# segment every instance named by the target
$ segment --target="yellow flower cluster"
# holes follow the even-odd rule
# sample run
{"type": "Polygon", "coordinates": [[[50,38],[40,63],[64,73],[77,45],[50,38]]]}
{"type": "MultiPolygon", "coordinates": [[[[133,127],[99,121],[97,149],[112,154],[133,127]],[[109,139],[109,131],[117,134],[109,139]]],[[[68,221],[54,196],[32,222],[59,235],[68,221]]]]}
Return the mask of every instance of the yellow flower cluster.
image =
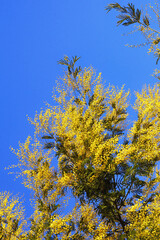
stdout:
{"type": "MultiPolygon", "coordinates": [[[[125,92],[124,87],[120,89],[110,86],[105,89],[102,84],[101,73],[96,77],[94,70],[91,68],[83,71],[78,75],[76,81],[67,75],[63,78],[63,82],[58,90],[58,96],[53,96],[56,103],[55,107],[48,105],[46,109],[35,116],[34,120],[30,120],[35,127],[35,132],[34,141],[29,136],[23,145],[20,143],[19,151],[15,152],[19,159],[18,167],[20,168],[24,185],[34,193],[32,201],[34,209],[32,217],[31,228],[26,234],[26,239],[41,239],[53,236],[56,239],[93,239],[97,240],[108,239],[110,240],[119,239],[121,234],[129,239],[148,239],[151,234],[156,238],[150,238],[155,240],[159,233],[159,220],[156,221],[159,215],[159,189],[157,188],[159,176],[157,173],[155,182],[156,194],[153,201],[147,202],[148,190],[144,190],[143,199],[134,199],[134,206],[128,205],[127,198],[128,194],[125,189],[121,188],[121,192],[117,193],[119,185],[115,183],[121,177],[119,171],[126,171],[126,179],[124,175],[123,184],[132,184],[129,181],[125,183],[131,176],[135,177],[134,171],[142,166],[153,166],[144,168],[144,176],[152,178],[154,174],[154,163],[156,163],[160,157],[160,91],[157,86],[145,88],[142,92],[136,94],[137,99],[134,107],[138,114],[138,119],[134,122],[127,135],[128,142],[124,144],[124,136],[128,116],[127,112],[129,92],[125,92]],[[76,202],[71,211],[67,215],[62,215],[61,212],[66,207],[70,196],[75,197],[76,202]],[[110,202],[110,209],[113,211],[114,221],[106,213],[104,203],[110,202]],[[55,153],[58,159],[57,168],[53,167],[55,159],[55,153]],[[100,207],[106,214],[104,219],[99,212],[100,207]],[[116,203],[123,200],[123,205],[118,209],[116,203]],[[128,176],[126,166],[133,167],[128,176]],[[117,200],[115,197],[121,194],[127,194],[117,200]],[[127,221],[127,226],[123,226],[118,223],[127,221]],[[91,200],[87,201],[87,196],[91,196],[91,200]],[[113,186],[114,193],[111,192],[113,186]]],[[[13,218],[20,219],[22,214],[17,215],[18,208],[14,213],[13,209],[17,200],[7,203],[9,195],[1,195],[1,205],[0,216],[5,217],[7,221],[7,225],[4,221],[1,224],[2,234],[8,234],[13,226],[13,218]],[[12,220],[9,220],[9,214],[12,220]],[[5,209],[6,213],[2,213],[5,209]]],[[[19,226],[16,234],[21,234],[22,227],[19,226]]],[[[152,190],[149,191],[151,195],[152,190]]]]}
{"type": "Polygon", "coordinates": [[[26,221],[24,219],[24,210],[20,203],[19,202],[19,198],[13,197],[7,192],[3,192],[1,193],[0,194],[0,239],[9,239],[14,240],[21,239],[23,238],[20,238],[25,236],[24,230],[25,230],[26,221]]]}

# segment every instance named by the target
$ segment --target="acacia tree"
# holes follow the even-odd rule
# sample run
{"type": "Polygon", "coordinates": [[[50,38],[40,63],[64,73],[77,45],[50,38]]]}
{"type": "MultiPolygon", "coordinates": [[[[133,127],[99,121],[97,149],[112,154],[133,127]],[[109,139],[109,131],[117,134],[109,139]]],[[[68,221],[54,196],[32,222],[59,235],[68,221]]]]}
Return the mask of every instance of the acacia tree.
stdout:
{"type": "Polygon", "coordinates": [[[32,201],[34,212],[27,224],[23,219],[23,209],[16,207],[19,200],[9,200],[9,195],[2,194],[0,199],[1,209],[0,213],[1,219],[0,237],[4,239],[27,239],[44,239],[48,240],[59,239],[93,239],[97,240],[104,239],[158,239],[160,231],[159,204],[160,200],[159,185],[160,176],[157,168],[160,158],[160,89],[156,84],[153,88],[149,86],[144,88],[141,93],[136,93],[136,101],[133,108],[137,111],[137,118],[134,122],[132,127],[127,127],[128,117],[127,108],[129,104],[128,98],[129,94],[123,87],[119,89],[110,85],[106,87],[102,82],[101,74],[96,75],[93,68],[83,68],[75,66],[79,58],[74,56],[71,60],[66,56],[58,62],[67,69],[57,86],[57,93],[53,96],[54,106],[46,105],[46,109],[35,115],[34,119],[29,121],[35,126],[34,138],[28,137],[24,144],[20,144],[19,149],[15,153],[19,159],[18,165],[25,187],[29,188],[33,195],[32,201]],[[72,204],[72,210],[66,210],[68,206],[70,200],[72,204]],[[59,163],[55,168],[55,161],[59,163]]]}
{"type": "MultiPolygon", "coordinates": [[[[138,113],[138,118],[130,129],[126,127],[128,114],[127,113],[128,99],[129,92],[125,92],[123,88],[119,89],[113,86],[104,87],[101,80],[101,73],[97,76],[92,68],[82,70],[80,67],[75,67],[78,57],[73,58],[71,62],[67,56],[58,63],[67,66],[67,70],[57,90],[58,94],[54,96],[55,106],[47,106],[46,110],[39,112],[31,122],[35,127],[35,136],[33,140],[29,137],[24,144],[20,144],[20,149],[16,153],[19,158],[19,165],[24,185],[34,192],[34,211],[29,230],[25,234],[27,239],[109,239],[128,238],[136,235],[135,229],[140,218],[139,214],[148,216],[150,222],[156,212],[149,213],[149,207],[157,211],[156,205],[159,198],[157,185],[158,173],[156,177],[154,172],[160,156],[159,146],[160,142],[160,114],[159,110],[160,102],[160,90],[157,86],[146,88],[141,93],[137,93],[135,108],[138,113]],[[69,195],[75,199],[75,205],[69,213],[65,214],[60,213],[67,201],[69,195]],[[54,169],[52,162],[58,159],[58,168],[54,169]]],[[[146,223],[146,227],[150,233],[149,225],[146,223]]]]}

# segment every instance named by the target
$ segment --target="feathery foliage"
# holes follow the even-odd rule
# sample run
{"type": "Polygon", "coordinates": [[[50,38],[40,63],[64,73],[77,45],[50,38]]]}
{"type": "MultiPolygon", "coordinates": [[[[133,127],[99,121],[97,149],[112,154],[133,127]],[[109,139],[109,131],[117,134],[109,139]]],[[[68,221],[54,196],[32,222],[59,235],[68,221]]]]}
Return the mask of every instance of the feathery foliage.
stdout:
{"type": "MultiPolygon", "coordinates": [[[[136,30],[140,31],[142,33],[146,40],[144,44],[136,45],[131,45],[131,47],[134,47],[148,45],[149,47],[148,53],[153,53],[156,58],[156,64],[158,64],[160,57],[160,45],[159,47],[160,39],[160,17],[159,6],[157,2],[155,2],[155,7],[149,5],[149,10],[145,13],[141,12],[143,11],[137,8],[138,9],[136,9],[133,3],[128,3],[127,6],[122,6],[118,3],[114,3],[108,4],[108,5],[105,10],[106,10],[108,14],[111,10],[115,10],[119,13],[121,13],[116,17],[120,19],[117,23],[118,25],[123,24],[121,25],[127,26],[135,24],[136,30]]],[[[154,72],[154,76],[160,79],[159,75],[160,71],[158,68],[154,72]]]]}
{"type": "Polygon", "coordinates": [[[20,148],[16,153],[19,159],[19,165],[24,185],[34,193],[33,200],[34,212],[30,219],[29,230],[23,233],[23,239],[120,239],[135,239],[140,239],[145,231],[145,237],[152,233],[156,237],[160,228],[158,224],[150,224],[151,220],[156,221],[154,217],[158,215],[159,211],[156,207],[159,200],[158,169],[155,176],[156,167],[160,158],[160,90],[157,86],[144,88],[142,93],[137,93],[137,99],[134,107],[137,112],[137,119],[131,128],[127,128],[128,115],[127,110],[129,92],[125,92],[124,88],[119,89],[114,86],[103,87],[101,74],[97,75],[92,68],[85,68],[75,75],[76,64],[66,57],[59,63],[66,66],[67,70],[57,90],[57,95],[53,97],[56,102],[55,106],[47,106],[47,109],[35,115],[35,119],[30,121],[36,127],[33,141],[29,136],[24,144],[20,144],[20,148]],[[67,207],[71,197],[76,200],[71,211],[67,211],[67,207]],[[147,216],[146,222],[140,229],[138,223],[147,216]],[[53,167],[53,162],[58,160],[58,168],[53,167]],[[71,73],[68,68],[72,63],[71,73]],[[66,214],[61,213],[66,208],[66,214]]]}
{"type": "MultiPolygon", "coordinates": [[[[18,165],[24,186],[32,191],[32,196],[33,213],[29,220],[24,220],[23,210],[18,198],[11,198],[9,193],[0,193],[0,239],[47,240],[71,240],[88,239],[100,240],[107,239],[111,240],[120,239],[158,239],[160,232],[160,204],[160,172],[158,168],[160,157],[160,89],[157,84],[153,87],[146,86],[141,92],[137,92],[134,108],[137,113],[137,118],[131,127],[127,126],[128,121],[129,91],[109,85],[106,88],[102,81],[101,74],[96,74],[92,67],[83,69],[76,65],[79,59],[76,55],[71,60],[66,56],[58,62],[68,69],[57,86],[57,93],[53,96],[54,106],[49,105],[30,121],[35,128],[34,138],[28,137],[24,143],[20,143],[17,151],[13,150],[19,160],[18,165]],[[67,207],[72,203],[72,209],[67,207]],[[56,168],[55,160],[58,164],[56,168]]],[[[125,7],[116,3],[107,5],[106,11],[114,9],[121,13],[118,24],[128,25],[138,23],[142,32],[154,31],[151,26],[148,16],[142,17],[141,10],[135,8],[133,4],[129,4],[125,7]]],[[[147,35],[151,45],[157,46],[160,42],[158,37],[152,39],[147,35]]],[[[159,50],[154,48],[153,53],[159,50]]]]}

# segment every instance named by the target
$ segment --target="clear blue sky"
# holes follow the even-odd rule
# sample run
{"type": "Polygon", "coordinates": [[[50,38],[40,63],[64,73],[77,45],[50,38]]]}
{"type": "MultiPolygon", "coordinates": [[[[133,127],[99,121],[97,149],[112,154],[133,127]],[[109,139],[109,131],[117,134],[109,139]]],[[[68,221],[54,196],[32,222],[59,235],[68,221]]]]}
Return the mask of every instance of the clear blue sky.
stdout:
{"type": "MultiPolygon", "coordinates": [[[[156,65],[153,56],[147,54],[147,48],[138,48],[134,49],[125,47],[126,43],[140,43],[144,41],[139,35],[121,36],[132,29],[128,27],[117,27],[115,15],[112,11],[108,16],[104,10],[106,5],[112,2],[104,0],[4,0],[0,0],[0,92],[1,113],[0,122],[1,157],[0,164],[0,191],[8,191],[22,195],[28,200],[29,193],[20,182],[20,179],[14,181],[15,175],[8,175],[8,171],[4,169],[6,166],[17,163],[17,159],[11,152],[9,147],[18,148],[18,141],[24,142],[28,135],[33,135],[33,127],[27,122],[27,116],[34,117],[35,111],[38,111],[45,106],[45,102],[52,103],[52,91],[55,86],[55,80],[62,74],[61,67],[57,63],[64,55],[73,56],[81,56],[80,64],[83,68],[92,65],[98,72],[102,72],[103,79],[107,82],[121,87],[124,83],[126,89],[130,89],[132,94],[136,90],[141,89],[144,84],[157,82],[151,75],[156,65]]],[[[137,7],[145,6],[145,4],[153,1],[141,0],[143,1],[134,1],[137,7]]],[[[118,1],[125,4],[129,1],[118,1]]]]}

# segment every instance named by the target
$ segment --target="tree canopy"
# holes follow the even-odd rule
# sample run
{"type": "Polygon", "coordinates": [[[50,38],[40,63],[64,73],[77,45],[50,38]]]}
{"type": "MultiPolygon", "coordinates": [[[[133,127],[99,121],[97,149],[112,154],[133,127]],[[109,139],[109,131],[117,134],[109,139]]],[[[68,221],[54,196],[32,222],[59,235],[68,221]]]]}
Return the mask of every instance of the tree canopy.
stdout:
{"type": "MultiPolygon", "coordinates": [[[[63,239],[67,240],[92,239],[99,240],[107,239],[111,240],[118,239],[159,239],[160,231],[160,190],[159,186],[160,174],[158,167],[160,156],[160,89],[156,83],[153,87],[145,86],[141,91],[136,93],[136,100],[133,107],[138,115],[131,127],[129,123],[128,105],[130,106],[129,98],[130,92],[125,90],[123,86],[119,88],[110,84],[107,86],[102,80],[101,73],[97,74],[92,67],[82,69],[77,63],[79,59],[77,56],[70,58],[66,56],[58,62],[66,68],[64,74],[57,84],[56,92],[53,96],[54,106],[47,104],[45,109],[35,115],[35,119],[28,119],[35,129],[34,137],[28,137],[24,143],[19,143],[19,150],[13,150],[19,160],[17,166],[25,187],[31,190],[33,195],[32,202],[34,212],[29,220],[25,219],[22,205],[18,197],[13,197],[7,192],[0,194],[0,239],[27,239],[31,240],[38,239],[54,240],[63,239]],[[72,209],[68,207],[71,201],[72,209]],[[57,168],[55,163],[57,160],[57,168]]],[[[141,21],[141,11],[135,8],[133,4],[129,4],[125,7],[117,3],[108,5],[107,11],[115,9],[121,13],[118,24],[130,25],[136,22],[140,25],[139,29],[147,34],[151,31],[159,35],[150,26],[150,21],[147,15],[143,16],[141,21]]],[[[152,34],[149,38],[151,49],[155,54],[159,54],[158,45],[160,41],[152,34]]]]}

